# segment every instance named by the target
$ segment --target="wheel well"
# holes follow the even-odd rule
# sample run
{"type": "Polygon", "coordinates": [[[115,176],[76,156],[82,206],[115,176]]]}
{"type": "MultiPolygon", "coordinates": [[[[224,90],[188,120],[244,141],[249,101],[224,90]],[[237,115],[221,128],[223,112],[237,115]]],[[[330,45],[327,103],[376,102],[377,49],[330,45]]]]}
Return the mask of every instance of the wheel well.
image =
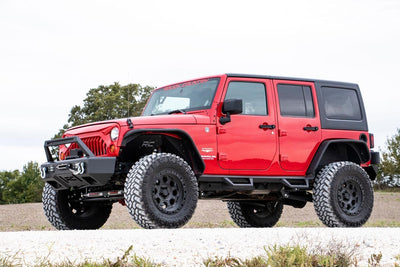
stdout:
{"type": "Polygon", "coordinates": [[[119,158],[120,162],[124,162],[131,166],[132,165],[141,158],[154,152],[165,152],[174,154],[184,159],[192,168],[197,177],[203,173],[205,166],[198,151],[189,135],[181,130],[165,130],[135,130],[126,134],[122,143],[119,158]]]}
{"type": "Polygon", "coordinates": [[[332,162],[347,161],[353,162],[357,164],[368,162],[370,159],[370,155],[368,147],[366,143],[362,141],[356,140],[330,140],[322,142],[318,149],[311,163],[307,172],[307,176],[314,176],[325,166],[332,162]]]}

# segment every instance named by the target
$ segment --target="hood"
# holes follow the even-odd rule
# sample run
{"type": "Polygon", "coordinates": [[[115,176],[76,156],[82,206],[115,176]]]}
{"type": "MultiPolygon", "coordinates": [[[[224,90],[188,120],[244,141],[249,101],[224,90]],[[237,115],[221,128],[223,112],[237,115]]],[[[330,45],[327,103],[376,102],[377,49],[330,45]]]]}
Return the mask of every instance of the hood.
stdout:
{"type": "Polygon", "coordinates": [[[82,133],[87,133],[103,131],[107,131],[111,128],[117,126],[117,121],[113,120],[108,120],[110,121],[105,121],[90,123],[77,126],[71,128],[66,131],[67,136],[68,135],[76,135],[82,133]]]}
{"type": "MultiPolygon", "coordinates": [[[[129,118],[134,126],[143,126],[147,125],[151,126],[168,125],[172,125],[199,124],[210,124],[210,117],[206,115],[194,114],[173,114],[169,115],[146,116],[140,117],[133,117],[129,118]]],[[[97,122],[85,124],[73,127],[67,130],[66,135],[75,135],[83,133],[97,132],[102,131],[108,131],[113,127],[119,125],[120,127],[129,126],[128,122],[128,118],[123,118],[125,119],[120,119],[104,121],[97,122]]]]}
{"type": "MultiPolygon", "coordinates": [[[[172,124],[170,125],[183,124],[194,124],[203,123],[205,118],[209,121],[209,117],[207,116],[202,115],[184,114],[172,114],[170,115],[164,115],[148,116],[136,117],[130,118],[134,126],[137,125],[167,125],[172,124]]],[[[127,119],[122,119],[117,121],[120,123],[124,122],[123,123],[127,124],[127,119]]]]}

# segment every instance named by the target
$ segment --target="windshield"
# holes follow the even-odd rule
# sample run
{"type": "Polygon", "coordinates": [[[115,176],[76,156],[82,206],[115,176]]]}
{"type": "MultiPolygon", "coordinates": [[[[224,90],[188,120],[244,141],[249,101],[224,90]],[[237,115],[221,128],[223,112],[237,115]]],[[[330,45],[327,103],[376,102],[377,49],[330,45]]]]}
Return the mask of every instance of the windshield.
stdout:
{"type": "Polygon", "coordinates": [[[188,111],[201,110],[210,108],[219,82],[219,78],[214,78],[212,79],[206,79],[193,81],[189,82],[166,87],[156,90],[152,95],[142,115],[143,116],[155,115],[173,113],[184,113],[188,111]]]}

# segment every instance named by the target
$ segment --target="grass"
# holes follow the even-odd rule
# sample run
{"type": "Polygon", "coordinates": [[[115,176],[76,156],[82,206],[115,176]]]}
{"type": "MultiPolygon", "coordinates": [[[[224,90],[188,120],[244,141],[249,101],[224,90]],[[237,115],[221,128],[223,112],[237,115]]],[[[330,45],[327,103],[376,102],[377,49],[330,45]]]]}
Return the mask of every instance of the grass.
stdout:
{"type": "MultiPolygon", "coordinates": [[[[251,267],[260,267],[264,266],[268,267],[295,266],[312,267],[320,266],[324,267],[337,266],[350,266],[357,265],[357,261],[354,255],[354,250],[346,248],[344,251],[342,246],[336,243],[332,243],[328,248],[321,249],[309,252],[307,248],[299,245],[293,246],[288,245],[284,246],[279,246],[275,245],[271,247],[265,248],[266,255],[243,260],[238,258],[231,257],[223,258],[217,257],[213,259],[210,258],[203,261],[204,265],[208,267],[240,267],[244,266],[251,267]]],[[[375,261],[375,256],[371,256],[375,261]]]]}
{"type": "Polygon", "coordinates": [[[395,257],[396,261],[394,266],[396,267],[400,267],[400,254],[395,257]]]}
{"type": "Polygon", "coordinates": [[[308,221],[294,221],[282,222],[278,222],[276,225],[276,227],[303,227],[301,228],[310,227],[324,227],[324,225],[321,221],[317,220],[310,220],[308,221]]]}
{"type": "Polygon", "coordinates": [[[116,223],[109,225],[108,225],[101,227],[101,229],[108,230],[125,229],[144,229],[139,226],[138,225],[131,222],[127,223],[116,223]]]}
{"type": "Polygon", "coordinates": [[[6,225],[0,226],[0,232],[17,231],[45,231],[54,230],[54,227],[45,225],[34,225],[36,226],[23,225],[9,224],[11,225],[6,225]]]}
{"type": "MultiPolygon", "coordinates": [[[[157,267],[162,265],[153,263],[150,259],[143,257],[138,256],[135,254],[132,256],[130,256],[133,246],[130,246],[123,254],[121,257],[117,257],[117,259],[112,261],[108,259],[105,259],[101,262],[94,262],[86,260],[86,261],[80,263],[76,263],[69,260],[68,259],[58,263],[53,263],[48,260],[51,253],[51,249],[46,257],[37,260],[32,266],[37,267],[157,267]]],[[[13,256],[0,257],[0,267],[14,267],[25,266],[16,260],[18,253],[13,256]]]]}
{"type": "Polygon", "coordinates": [[[230,257],[224,258],[220,257],[208,258],[203,261],[204,266],[209,267],[224,267],[228,266],[237,267],[243,267],[262,266],[267,266],[267,261],[264,257],[260,256],[251,258],[252,259],[247,259],[243,260],[238,258],[232,257],[228,256],[230,257]]]}
{"type": "Polygon", "coordinates": [[[199,222],[191,221],[183,228],[235,228],[239,227],[232,221],[228,220],[224,220],[216,223],[203,222],[199,222]]]}
{"type": "MultiPolygon", "coordinates": [[[[330,244],[322,246],[315,245],[313,249],[309,249],[305,246],[295,245],[276,245],[264,248],[266,254],[246,259],[229,256],[224,258],[218,256],[211,258],[203,259],[203,266],[208,267],[281,267],[299,266],[306,267],[329,267],[338,266],[342,267],[351,266],[360,266],[356,256],[358,247],[343,244],[332,240],[330,244]]],[[[133,246],[130,246],[122,255],[115,260],[106,259],[101,262],[94,262],[86,260],[85,262],[77,263],[66,260],[60,263],[53,263],[48,260],[51,252],[32,266],[39,267],[135,267],[161,267],[165,265],[154,263],[151,259],[132,254],[133,246]]],[[[16,267],[22,265],[17,260],[18,252],[13,256],[0,257],[0,266],[5,267],[16,267]]],[[[368,260],[368,267],[374,267],[381,266],[382,252],[371,254],[368,260]]],[[[400,254],[395,257],[396,261],[392,266],[396,267],[400,267],[400,254]]]]}
{"type": "Polygon", "coordinates": [[[400,221],[391,221],[383,220],[381,221],[367,222],[365,225],[365,227],[400,227],[400,221]]]}
{"type": "Polygon", "coordinates": [[[386,193],[399,193],[400,191],[400,187],[396,187],[380,186],[374,185],[374,190],[375,192],[386,193]]]}

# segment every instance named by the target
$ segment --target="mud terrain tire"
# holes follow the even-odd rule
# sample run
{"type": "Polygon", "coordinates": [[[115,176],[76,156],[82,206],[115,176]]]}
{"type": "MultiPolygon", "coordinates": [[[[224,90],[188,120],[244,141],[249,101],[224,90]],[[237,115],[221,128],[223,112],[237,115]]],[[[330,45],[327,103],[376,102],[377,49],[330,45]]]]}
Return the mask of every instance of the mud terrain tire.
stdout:
{"type": "Polygon", "coordinates": [[[81,203],[72,201],[74,191],[64,190],[57,191],[50,185],[46,183],[42,195],[43,207],[45,215],[50,223],[58,230],[74,230],[97,229],[104,225],[111,213],[112,205],[108,203],[107,204],[93,203],[81,203]]]}
{"type": "Polygon", "coordinates": [[[147,229],[158,228],[177,228],[182,226],[188,222],[192,216],[195,210],[198,198],[198,187],[197,180],[190,166],[181,158],[176,155],[168,153],[155,153],[142,158],[132,167],[127,176],[124,192],[125,202],[132,217],[140,226],[147,229]]]}
{"type": "Polygon", "coordinates": [[[357,227],[361,226],[367,221],[371,214],[374,200],[373,194],[373,190],[370,178],[363,168],[352,162],[335,162],[327,165],[320,171],[315,180],[313,192],[313,202],[316,213],[322,222],[329,227],[357,227]]]}
{"type": "Polygon", "coordinates": [[[279,220],[281,216],[283,209],[283,203],[280,201],[272,201],[256,203],[248,202],[242,202],[228,201],[227,205],[230,215],[232,219],[238,226],[243,228],[248,227],[271,227],[275,225],[279,220]]]}

